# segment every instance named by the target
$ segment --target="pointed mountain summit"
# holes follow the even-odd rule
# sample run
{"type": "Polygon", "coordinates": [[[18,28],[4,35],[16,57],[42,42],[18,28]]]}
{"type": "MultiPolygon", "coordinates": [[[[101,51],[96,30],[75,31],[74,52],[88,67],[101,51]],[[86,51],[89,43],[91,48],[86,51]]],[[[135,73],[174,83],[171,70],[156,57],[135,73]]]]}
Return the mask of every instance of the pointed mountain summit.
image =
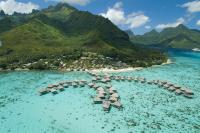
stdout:
{"type": "Polygon", "coordinates": [[[143,35],[136,36],[131,38],[132,42],[147,45],[152,45],[162,47],[180,48],[191,49],[196,48],[200,48],[200,31],[198,30],[193,30],[186,27],[185,25],[181,24],[176,27],[172,28],[167,28],[163,30],[159,33],[160,32],[153,31],[146,33],[143,35]]]}

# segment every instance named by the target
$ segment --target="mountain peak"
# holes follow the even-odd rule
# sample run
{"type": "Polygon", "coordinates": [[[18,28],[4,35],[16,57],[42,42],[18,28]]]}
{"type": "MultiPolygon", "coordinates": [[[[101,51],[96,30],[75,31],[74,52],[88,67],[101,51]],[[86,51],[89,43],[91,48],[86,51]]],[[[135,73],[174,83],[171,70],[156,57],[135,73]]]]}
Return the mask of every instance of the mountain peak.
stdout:
{"type": "Polygon", "coordinates": [[[130,37],[134,36],[134,34],[132,30],[129,29],[125,31],[130,37]]]}
{"type": "Polygon", "coordinates": [[[56,9],[54,10],[59,10],[63,8],[67,8],[72,10],[76,10],[77,9],[73,7],[66,3],[59,3],[55,6],[52,6],[50,7],[56,9]]]}
{"type": "Polygon", "coordinates": [[[144,35],[148,35],[146,36],[150,35],[152,36],[153,35],[158,35],[159,33],[154,29],[152,30],[151,31],[144,34],[144,35]]]}
{"type": "Polygon", "coordinates": [[[177,28],[182,29],[188,29],[185,25],[181,24],[177,26],[177,28]]]}

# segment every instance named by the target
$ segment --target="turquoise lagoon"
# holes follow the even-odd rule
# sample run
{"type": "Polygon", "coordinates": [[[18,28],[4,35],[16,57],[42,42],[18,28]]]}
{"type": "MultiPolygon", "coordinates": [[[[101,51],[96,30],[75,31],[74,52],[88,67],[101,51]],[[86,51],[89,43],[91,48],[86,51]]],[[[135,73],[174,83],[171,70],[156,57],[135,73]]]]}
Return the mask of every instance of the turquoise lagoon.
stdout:
{"type": "Polygon", "coordinates": [[[176,132],[187,133],[200,133],[200,53],[189,52],[185,51],[169,51],[170,58],[176,63],[173,64],[148,68],[141,71],[131,72],[115,73],[116,75],[137,76],[145,77],[150,80],[157,79],[165,80],[184,86],[191,88],[195,94],[193,99],[188,99],[182,96],[178,96],[154,85],[150,85],[131,82],[112,82],[113,86],[118,89],[124,109],[120,110],[113,108],[111,109],[110,113],[105,113],[103,110],[101,105],[93,105],[91,97],[95,95],[95,92],[87,87],[79,88],[69,88],[62,92],[56,95],[49,94],[44,96],[39,96],[37,93],[40,88],[45,87],[49,84],[58,82],[64,80],[84,79],[91,80],[91,77],[87,74],[83,72],[65,72],[67,73],[45,71],[15,72],[4,72],[0,73],[0,133],[110,133],[118,133],[157,132],[172,133],[176,132]]]}

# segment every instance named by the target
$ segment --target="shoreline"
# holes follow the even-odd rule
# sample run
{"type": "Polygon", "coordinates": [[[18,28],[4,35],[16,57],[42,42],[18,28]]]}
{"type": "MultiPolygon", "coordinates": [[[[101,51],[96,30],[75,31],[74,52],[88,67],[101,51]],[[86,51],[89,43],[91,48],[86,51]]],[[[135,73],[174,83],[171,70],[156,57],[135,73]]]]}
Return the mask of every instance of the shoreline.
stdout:
{"type": "MultiPolygon", "coordinates": [[[[118,72],[116,73],[121,72],[135,71],[139,71],[144,69],[144,67],[127,67],[129,68],[115,69],[104,68],[96,69],[86,70],[86,72],[87,72],[102,73],[100,72],[105,73],[114,73],[118,72]]],[[[23,69],[19,68],[15,70],[0,70],[0,72],[4,72],[19,71],[32,71],[29,69],[23,69]]],[[[174,63],[170,60],[172,59],[167,59],[167,62],[165,62],[160,65],[154,65],[150,67],[152,67],[161,66],[170,64],[174,63]]],[[[70,72],[66,70],[68,69],[64,70],[53,70],[55,71],[66,72],[70,72]]],[[[39,70],[42,71],[47,71],[45,70],[39,70]]]]}
{"type": "MultiPolygon", "coordinates": [[[[118,70],[105,68],[97,69],[89,70],[89,72],[100,73],[102,72],[107,73],[123,72],[134,71],[139,71],[144,69],[144,67],[127,67],[129,68],[116,69],[118,70]]],[[[170,60],[172,59],[167,59],[167,62],[165,62],[160,65],[154,65],[150,67],[160,66],[167,65],[174,63],[170,60]]]]}

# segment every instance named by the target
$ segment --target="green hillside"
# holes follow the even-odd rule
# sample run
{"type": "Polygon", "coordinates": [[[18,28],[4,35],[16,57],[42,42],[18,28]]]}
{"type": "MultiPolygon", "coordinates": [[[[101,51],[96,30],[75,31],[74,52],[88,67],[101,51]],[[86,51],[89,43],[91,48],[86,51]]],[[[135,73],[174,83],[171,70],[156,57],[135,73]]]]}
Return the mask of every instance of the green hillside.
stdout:
{"type": "Polygon", "coordinates": [[[30,14],[16,14],[16,13],[11,16],[6,15],[0,19],[0,41],[2,42],[2,46],[0,48],[0,67],[7,68],[15,68],[19,66],[23,65],[27,63],[39,62],[43,64],[45,63],[39,60],[45,60],[45,62],[53,62],[57,59],[61,60],[67,64],[69,64],[75,60],[79,60],[86,53],[91,53],[91,52],[104,57],[108,57],[112,59],[112,62],[122,61],[129,65],[136,66],[148,66],[154,64],[160,64],[165,60],[165,56],[161,53],[157,51],[153,50],[147,50],[134,46],[129,40],[129,36],[123,31],[122,31],[117,27],[110,21],[100,16],[94,15],[88,12],[80,11],[72,7],[67,4],[57,4],[59,5],[49,7],[40,11],[34,11],[30,14]]]}
{"type": "Polygon", "coordinates": [[[172,28],[167,28],[160,32],[153,30],[150,32],[146,33],[143,35],[131,36],[131,38],[132,42],[140,44],[151,45],[153,45],[163,47],[180,48],[191,49],[196,48],[200,48],[200,32],[197,30],[188,29],[187,27],[183,25],[179,25],[178,27],[172,28]]]}

